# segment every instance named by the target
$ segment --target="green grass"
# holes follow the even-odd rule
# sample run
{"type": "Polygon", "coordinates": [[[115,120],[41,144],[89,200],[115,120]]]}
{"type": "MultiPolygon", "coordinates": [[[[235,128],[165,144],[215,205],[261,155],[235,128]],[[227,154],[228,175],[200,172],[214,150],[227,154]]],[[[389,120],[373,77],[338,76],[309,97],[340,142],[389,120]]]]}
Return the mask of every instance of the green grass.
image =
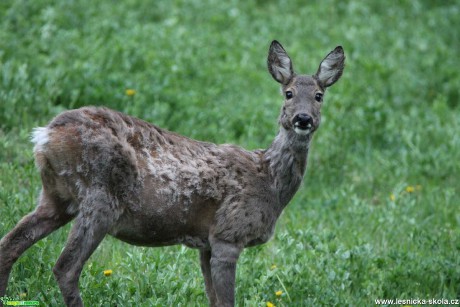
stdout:
{"type": "MultiPolygon", "coordinates": [[[[24,214],[33,210],[40,186],[39,174],[34,167],[29,134],[33,126],[44,125],[62,110],[88,105],[104,105],[150,121],[163,127],[197,139],[223,143],[235,143],[251,149],[267,147],[276,133],[276,121],[282,99],[277,85],[266,71],[266,55],[270,41],[275,38],[282,42],[292,57],[296,71],[314,73],[320,60],[338,44],[344,47],[347,57],[344,76],[326,95],[321,129],[316,134],[303,186],[279,220],[274,238],[265,245],[246,250],[241,256],[237,274],[237,305],[242,306],[265,306],[268,300],[278,306],[369,306],[378,298],[401,299],[460,298],[460,60],[460,1],[290,1],[118,1],[95,1],[7,0],[0,4],[0,237],[7,233],[24,214]],[[127,88],[136,90],[136,95],[129,97],[124,93],[127,88]],[[284,291],[279,299],[274,293],[279,290],[284,291]],[[406,192],[408,186],[415,187],[413,192],[406,192]]],[[[207,303],[196,251],[177,246],[159,249],[132,247],[108,237],[87,263],[79,282],[86,306],[203,306],[207,303]],[[113,276],[103,276],[104,269],[113,269],[113,276]]],[[[68,226],[46,238],[27,251],[13,267],[7,296],[41,301],[43,305],[58,306],[64,304],[51,271],[65,243],[68,226]]]]}

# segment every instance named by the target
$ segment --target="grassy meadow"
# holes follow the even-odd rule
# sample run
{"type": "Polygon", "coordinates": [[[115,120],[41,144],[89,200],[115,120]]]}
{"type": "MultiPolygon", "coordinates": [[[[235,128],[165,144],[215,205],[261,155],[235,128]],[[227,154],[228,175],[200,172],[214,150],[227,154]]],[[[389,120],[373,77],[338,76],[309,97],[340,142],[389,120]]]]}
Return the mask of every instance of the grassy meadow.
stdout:
{"type": "MultiPolygon", "coordinates": [[[[322,58],[337,45],[343,45],[347,58],[343,78],[327,92],[322,112],[322,124],[314,139],[303,185],[278,222],[275,235],[269,243],[244,251],[238,264],[236,298],[238,306],[347,306],[373,306],[376,299],[460,299],[460,1],[238,1],[143,1],[139,0],[107,1],[4,0],[0,2],[0,237],[6,234],[22,216],[34,209],[40,188],[40,179],[34,164],[29,136],[33,127],[42,126],[61,111],[88,105],[101,105],[125,112],[192,138],[220,143],[234,143],[250,149],[267,148],[277,132],[277,119],[282,101],[278,85],[267,72],[266,57],[271,40],[278,39],[290,53],[296,72],[314,74],[322,58]]],[[[79,281],[85,306],[206,306],[207,302],[200,270],[197,251],[179,246],[155,249],[130,246],[108,236],[88,261],[79,281]],[[112,270],[111,276],[105,276],[103,270],[112,270]]],[[[7,295],[15,299],[36,300],[44,306],[63,306],[63,301],[51,270],[66,241],[69,224],[30,248],[13,267],[7,295]]]]}

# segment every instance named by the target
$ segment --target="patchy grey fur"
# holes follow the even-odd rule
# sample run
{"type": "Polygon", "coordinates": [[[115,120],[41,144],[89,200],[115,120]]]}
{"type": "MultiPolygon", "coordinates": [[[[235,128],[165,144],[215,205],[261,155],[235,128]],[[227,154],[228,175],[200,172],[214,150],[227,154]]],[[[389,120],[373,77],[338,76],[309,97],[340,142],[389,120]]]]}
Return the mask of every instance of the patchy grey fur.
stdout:
{"type": "Polygon", "coordinates": [[[282,86],[282,92],[291,91],[294,96],[285,100],[279,119],[280,129],[268,150],[249,151],[233,145],[219,145],[196,141],[162,129],[146,122],[106,108],[87,107],[61,113],[45,127],[36,129],[33,136],[35,160],[42,179],[42,191],[36,210],[23,218],[13,230],[3,237],[0,243],[0,296],[4,295],[12,265],[27,248],[56,229],[75,219],[67,244],[53,269],[67,306],[83,306],[77,284],[83,265],[107,233],[134,245],[159,246],[182,244],[200,250],[201,265],[210,306],[233,306],[236,263],[243,248],[266,242],[272,236],[276,221],[301,184],[306,167],[310,141],[320,122],[320,101],[315,101],[315,95],[338,80],[343,70],[343,51],[339,46],[324,59],[315,76],[296,75],[292,68],[292,62],[282,46],[275,40],[270,47],[268,63],[270,73],[282,86]],[[311,130],[303,130],[300,134],[293,128],[300,113],[311,121],[311,130]]]}

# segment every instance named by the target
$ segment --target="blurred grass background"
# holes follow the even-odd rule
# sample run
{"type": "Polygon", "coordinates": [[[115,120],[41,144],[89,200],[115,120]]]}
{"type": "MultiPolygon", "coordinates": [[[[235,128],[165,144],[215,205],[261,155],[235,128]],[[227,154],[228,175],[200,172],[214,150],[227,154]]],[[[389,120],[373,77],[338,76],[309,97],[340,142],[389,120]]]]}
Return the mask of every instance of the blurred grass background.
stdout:
{"type": "MultiPolygon", "coordinates": [[[[274,239],[268,244],[245,251],[240,259],[237,280],[237,305],[242,306],[265,306],[268,301],[278,306],[371,306],[377,298],[460,298],[460,105],[460,34],[460,1],[236,1],[99,1],[3,0],[0,8],[0,237],[9,231],[22,216],[34,208],[40,185],[39,176],[34,166],[29,135],[33,127],[43,125],[61,111],[86,105],[105,105],[193,138],[220,143],[235,143],[251,149],[268,147],[276,132],[276,121],[282,101],[278,87],[266,70],[266,55],[271,40],[278,39],[289,52],[298,73],[314,73],[323,57],[338,44],[344,47],[347,58],[344,76],[326,95],[321,129],[316,133],[303,186],[280,219],[274,239]],[[126,95],[126,89],[135,89],[135,96],[126,95]]],[[[88,262],[80,280],[83,298],[87,306],[205,306],[206,300],[196,252],[179,246],[157,249],[131,247],[108,237],[88,262]],[[113,276],[103,276],[103,269],[113,269],[113,276]]],[[[68,226],[33,246],[18,262],[11,274],[8,295],[39,301],[51,307],[64,304],[50,270],[64,245],[68,226]]]]}

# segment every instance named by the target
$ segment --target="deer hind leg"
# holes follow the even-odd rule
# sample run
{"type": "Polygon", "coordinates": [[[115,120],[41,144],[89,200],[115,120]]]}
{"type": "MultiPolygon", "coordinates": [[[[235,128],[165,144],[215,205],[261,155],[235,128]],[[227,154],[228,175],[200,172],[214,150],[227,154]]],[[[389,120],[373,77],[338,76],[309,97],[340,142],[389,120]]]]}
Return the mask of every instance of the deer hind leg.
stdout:
{"type": "Polygon", "coordinates": [[[97,190],[91,189],[89,195],[81,202],[79,213],[69,235],[67,243],[56,264],[53,271],[60,288],[64,301],[67,306],[83,306],[78,285],[78,281],[83,267],[85,263],[106,235],[116,220],[116,210],[113,206],[116,202],[111,200],[109,194],[103,190],[97,190]]]}
{"type": "Polygon", "coordinates": [[[68,203],[50,196],[43,190],[41,194],[37,208],[32,212],[21,219],[15,227],[1,239],[0,244],[0,297],[5,295],[9,275],[13,265],[22,254],[31,246],[41,239],[45,237],[55,230],[69,222],[74,217],[66,213],[65,209],[68,203]]]}

